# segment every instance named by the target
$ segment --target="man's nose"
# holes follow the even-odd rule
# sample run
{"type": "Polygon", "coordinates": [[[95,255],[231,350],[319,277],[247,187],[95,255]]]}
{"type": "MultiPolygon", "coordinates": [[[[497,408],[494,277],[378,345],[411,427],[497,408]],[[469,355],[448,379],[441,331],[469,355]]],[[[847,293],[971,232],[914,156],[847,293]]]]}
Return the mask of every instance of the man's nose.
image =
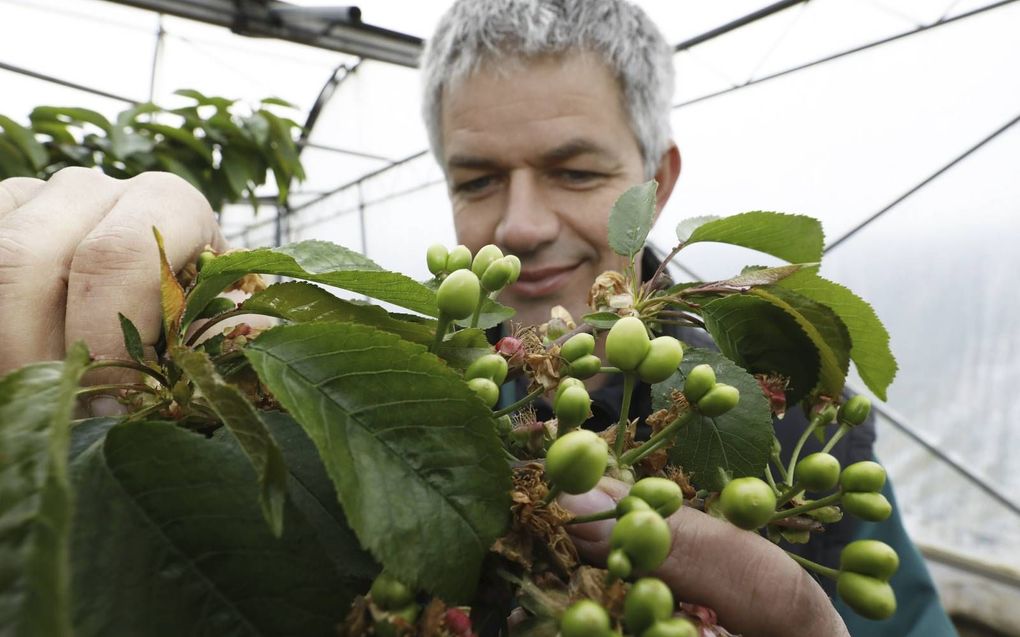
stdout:
{"type": "Polygon", "coordinates": [[[554,241],[560,230],[559,218],[537,177],[529,172],[523,171],[513,171],[510,175],[502,217],[496,230],[495,241],[507,251],[516,254],[529,254],[537,251],[543,246],[554,241]]]}

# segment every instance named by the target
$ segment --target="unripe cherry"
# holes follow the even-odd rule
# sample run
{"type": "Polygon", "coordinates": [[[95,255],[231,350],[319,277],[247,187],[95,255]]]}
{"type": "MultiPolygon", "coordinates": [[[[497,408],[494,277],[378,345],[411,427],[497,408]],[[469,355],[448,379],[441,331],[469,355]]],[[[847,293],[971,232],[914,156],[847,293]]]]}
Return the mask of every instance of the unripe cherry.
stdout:
{"type": "Polygon", "coordinates": [[[470,268],[472,260],[472,255],[469,249],[463,245],[458,245],[450,251],[446,262],[445,271],[452,272],[462,269],[470,268]]]}
{"type": "Polygon", "coordinates": [[[462,319],[471,316],[478,302],[481,290],[479,281],[477,276],[469,270],[460,269],[450,273],[441,283],[437,292],[437,304],[441,313],[453,319],[462,319]]]}
{"type": "Polygon", "coordinates": [[[582,332],[574,335],[565,341],[560,348],[560,356],[567,361],[571,362],[583,356],[593,354],[595,345],[594,335],[582,332]]]}
{"type": "Polygon", "coordinates": [[[478,250],[474,257],[471,265],[471,269],[480,279],[490,264],[503,257],[502,251],[496,246],[492,244],[487,244],[478,250]]]}
{"type": "Polygon", "coordinates": [[[639,365],[637,371],[642,381],[651,384],[662,382],[669,378],[677,369],[683,357],[683,349],[681,344],[676,338],[669,336],[661,336],[651,340],[649,351],[639,365]]]}
{"type": "Polygon", "coordinates": [[[690,370],[686,378],[683,392],[687,400],[692,404],[696,403],[716,385],[716,376],[713,368],[708,364],[699,364],[690,370]]]}
{"type": "Polygon", "coordinates": [[[602,367],[602,362],[597,355],[590,354],[582,356],[569,363],[569,372],[572,376],[583,380],[598,374],[602,367]]]}
{"type": "Polygon", "coordinates": [[[724,414],[734,408],[738,404],[740,396],[739,391],[735,387],[722,383],[716,383],[714,387],[697,402],[698,409],[704,416],[711,417],[716,417],[724,414]]]}
{"type": "Polygon", "coordinates": [[[432,244],[427,250],[426,255],[427,267],[432,274],[437,276],[446,270],[449,253],[445,245],[439,244],[432,244]]]}
{"type": "Polygon", "coordinates": [[[867,397],[859,395],[855,395],[840,406],[837,418],[840,423],[845,423],[851,426],[856,426],[861,424],[867,419],[870,414],[871,408],[871,402],[867,397]]]}
{"type": "Polygon", "coordinates": [[[649,351],[651,340],[643,323],[638,317],[629,316],[617,320],[609,331],[606,341],[606,357],[610,365],[626,372],[635,371],[649,351]]]}
{"type": "Polygon", "coordinates": [[[481,278],[481,284],[483,289],[487,292],[494,292],[503,289],[509,282],[512,272],[512,266],[504,259],[497,259],[488,266],[481,278]]]}
{"type": "Polygon", "coordinates": [[[492,407],[499,401],[499,387],[491,380],[487,378],[474,378],[467,381],[468,386],[482,401],[488,407],[492,407]]]}

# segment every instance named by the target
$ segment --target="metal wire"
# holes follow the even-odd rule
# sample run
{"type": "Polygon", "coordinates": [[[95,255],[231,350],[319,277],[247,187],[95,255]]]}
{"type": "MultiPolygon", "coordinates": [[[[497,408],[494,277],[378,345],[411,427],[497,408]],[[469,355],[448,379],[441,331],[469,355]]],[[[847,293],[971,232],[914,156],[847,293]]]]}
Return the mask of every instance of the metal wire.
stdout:
{"type": "Polygon", "coordinates": [[[698,103],[713,98],[807,69],[898,40],[983,13],[1011,4],[1018,0],[999,0],[1001,1],[948,18],[943,18],[933,23],[861,45],[799,65],[755,79],[750,79],[743,83],[672,105],[674,110],[698,103]]]}

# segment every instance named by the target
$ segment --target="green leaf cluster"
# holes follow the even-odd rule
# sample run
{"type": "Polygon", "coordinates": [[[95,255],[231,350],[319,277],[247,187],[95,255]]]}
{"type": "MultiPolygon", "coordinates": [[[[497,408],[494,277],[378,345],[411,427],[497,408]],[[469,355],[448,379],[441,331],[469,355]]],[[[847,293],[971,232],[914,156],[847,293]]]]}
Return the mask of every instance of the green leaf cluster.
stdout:
{"type": "Polygon", "coordinates": [[[286,201],[293,182],[305,178],[295,138],[302,125],[275,112],[278,108],[293,109],[292,105],[277,98],[267,98],[256,108],[248,108],[234,100],[208,96],[186,88],[175,92],[192,103],[179,108],[166,109],[151,103],[138,104],[119,113],[112,121],[96,111],[75,107],[38,106],[31,112],[27,126],[0,114],[0,179],[16,176],[47,178],[68,166],[99,167],[105,174],[126,179],[147,171],[168,171],[181,177],[199,189],[217,212],[226,204],[248,199],[257,210],[255,191],[272,174],[281,204],[286,201]]]}
{"type": "Polygon", "coordinates": [[[839,398],[852,360],[869,389],[883,400],[896,372],[896,363],[890,351],[888,333],[870,306],[846,288],[817,275],[823,251],[824,237],[820,222],[810,217],[773,212],[755,211],[724,217],[697,217],[680,222],[676,231],[680,248],[706,241],[740,246],[785,260],[791,264],[768,268],[752,267],[729,279],[710,283],[685,283],[670,291],[697,305],[684,307],[698,314],[724,354],[752,373],[780,374],[789,380],[787,398],[790,403],[820,395],[839,398]]]}

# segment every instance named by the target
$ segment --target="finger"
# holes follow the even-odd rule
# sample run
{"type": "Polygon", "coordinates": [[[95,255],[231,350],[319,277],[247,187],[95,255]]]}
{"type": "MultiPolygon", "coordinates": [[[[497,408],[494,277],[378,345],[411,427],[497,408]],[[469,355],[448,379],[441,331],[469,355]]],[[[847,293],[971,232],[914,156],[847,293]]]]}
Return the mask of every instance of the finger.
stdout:
{"type": "Polygon", "coordinates": [[[38,179],[23,177],[13,177],[0,182],[0,219],[25,203],[34,196],[41,189],[45,182],[38,179]]]}
{"type": "MultiPolygon", "coordinates": [[[[84,340],[95,358],[124,358],[127,354],[117,313],[122,313],[137,326],[143,345],[152,346],[158,341],[161,327],[159,257],[152,227],[158,228],[163,237],[168,260],[175,270],[194,260],[207,244],[221,250],[223,243],[214,214],[205,198],[184,180],[167,173],[147,173],[128,180],[125,190],[113,208],[79,245],[71,263],[67,289],[67,313],[65,337],[67,343],[84,340]]],[[[99,377],[90,377],[89,382],[100,382],[99,377]]]]}
{"type": "MultiPolygon", "coordinates": [[[[764,538],[688,507],[683,507],[667,518],[673,537],[671,550],[664,563],[654,574],[663,580],[680,600],[708,606],[718,613],[721,625],[734,632],[759,635],[792,634],[800,627],[818,627],[803,634],[846,634],[845,628],[822,589],[802,568],[786,556],[782,550],[764,538]]],[[[609,539],[615,520],[570,525],[568,529],[580,554],[591,563],[603,566],[609,550],[609,539]]],[[[580,496],[561,496],[559,502],[578,516],[607,510],[630,490],[623,482],[604,478],[595,490],[580,496]]]]}
{"type": "Polygon", "coordinates": [[[42,186],[20,180],[4,182],[4,193],[18,205],[0,217],[0,325],[3,335],[0,339],[0,374],[34,361],[60,359],[64,356],[64,313],[67,279],[76,246],[113,206],[119,196],[122,183],[89,169],[75,168],[60,171],[42,186]]]}

